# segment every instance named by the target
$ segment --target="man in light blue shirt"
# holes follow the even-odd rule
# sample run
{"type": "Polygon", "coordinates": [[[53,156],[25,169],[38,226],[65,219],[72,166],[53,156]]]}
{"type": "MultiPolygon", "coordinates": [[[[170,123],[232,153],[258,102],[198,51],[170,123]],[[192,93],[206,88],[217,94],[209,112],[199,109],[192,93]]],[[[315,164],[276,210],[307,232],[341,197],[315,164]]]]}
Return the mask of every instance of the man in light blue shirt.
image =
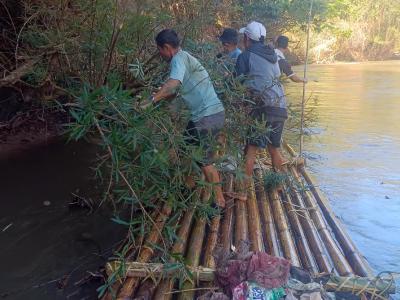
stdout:
{"type": "Polygon", "coordinates": [[[220,183],[220,178],[218,172],[211,162],[214,155],[210,148],[209,137],[217,139],[219,132],[223,128],[225,119],[224,108],[213,87],[209,74],[196,58],[180,48],[180,41],[176,32],[170,29],[165,29],[158,34],[155,40],[161,57],[170,63],[171,68],[169,78],[159,91],[152,96],[152,103],[156,103],[162,100],[170,99],[176,95],[178,90],[190,112],[190,120],[185,131],[186,141],[190,144],[204,147],[207,156],[205,160],[200,163],[202,170],[206,177],[207,181],[213,184],[215,199],[216,197],[216,204],[221,207],[225,207],[225,202],[220,183]]]}

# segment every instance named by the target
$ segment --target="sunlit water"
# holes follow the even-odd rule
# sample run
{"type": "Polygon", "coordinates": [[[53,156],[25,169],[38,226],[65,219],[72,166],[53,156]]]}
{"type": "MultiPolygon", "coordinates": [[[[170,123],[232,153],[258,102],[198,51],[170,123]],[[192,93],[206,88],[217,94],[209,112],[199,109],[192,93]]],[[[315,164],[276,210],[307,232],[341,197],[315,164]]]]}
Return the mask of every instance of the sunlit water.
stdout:
{"type": "MultiPolygon", "coordinates": [[[[400,101],[400,61],[389,61],[354,64],[314,65],[309,68],[310,83],[307,89],[319,100],[315,108],[318,118],[311,129],[315,134],[305,140],[305,151],[309,158],[308,164],[320,187],[330,199],[335,212],[344,223],[354,241],[375,271],[400,271],[400,101]]],[[[287,90],[292,102],[300,100],[301,85],[290,83],[287,90]]]]}

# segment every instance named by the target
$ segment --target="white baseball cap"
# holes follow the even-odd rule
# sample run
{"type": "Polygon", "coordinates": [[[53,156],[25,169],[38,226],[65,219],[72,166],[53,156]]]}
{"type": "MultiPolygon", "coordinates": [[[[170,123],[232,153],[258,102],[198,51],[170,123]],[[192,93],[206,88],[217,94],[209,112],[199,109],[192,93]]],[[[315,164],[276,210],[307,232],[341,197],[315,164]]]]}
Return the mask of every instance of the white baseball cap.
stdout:
{"type": "Polygon", "coordinates": [[[266,36],[266,29],[263,24],[262,24],[258,22],[254,21],[250,23],[245,27],[240,29],[239,32],[239,33],[246,34],[246,36],[252,40],[256,41],[260,41],[260,38],[263,37],[265,38],[266,36]]]}

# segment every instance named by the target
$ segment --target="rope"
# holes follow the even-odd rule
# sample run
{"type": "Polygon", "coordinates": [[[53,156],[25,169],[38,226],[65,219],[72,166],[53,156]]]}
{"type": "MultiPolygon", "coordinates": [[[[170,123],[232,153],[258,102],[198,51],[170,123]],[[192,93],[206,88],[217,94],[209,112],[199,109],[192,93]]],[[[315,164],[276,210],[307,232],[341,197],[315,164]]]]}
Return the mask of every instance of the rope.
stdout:
{"type": "MultiPolygon", "coordinates": [[[[306,84],[307,83],[303,83],[302,105],[301,110],[301,120],[300,137],[299,156],[302,157],[303,151],[304,128],[304,122],[305,104],[306,84]]],[[[313,1],[314,0],[311,0],[310,4],[310,8],[308,16],[307,37],[306,48],[306,52],[304,70],[304,77],[305,79],[307,75],[308,59],[309,53],[309,49],[310,31],[312,19],[313,1]]]]}

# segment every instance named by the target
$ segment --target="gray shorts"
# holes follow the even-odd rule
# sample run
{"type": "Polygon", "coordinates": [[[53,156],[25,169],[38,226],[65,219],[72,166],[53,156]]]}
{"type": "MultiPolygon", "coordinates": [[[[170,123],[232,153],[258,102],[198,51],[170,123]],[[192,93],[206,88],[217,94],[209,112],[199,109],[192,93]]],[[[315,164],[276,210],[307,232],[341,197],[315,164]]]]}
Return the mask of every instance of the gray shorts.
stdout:
{"type": "Polygon", "coordinates": [[[260,148],[266,148],[269,144],[278,149],[281,145],[282,136],[284,127],[285,119],[278,117],[269,117],[261,110],[253,110],[251,115],[255,121],[265,124],[265,130],[261,130],[264,132],[257,132],[256,128],[251,126],[248,133],[247,144],[254,145],[260,148]]]}
{"type": "Polygon", "coordinates": [[[190,145],[199,146],[204,150],[204,154],[205,158],[199,163],[205,165],[210,164],[214,154],[216,152],[218,144],[218,137],[220,133],[224,126],[225,120],[225,112],[224,111],[208,116],[204,117],[197,122],[189,121],[184,133],[185,142],[190,145]]]}

